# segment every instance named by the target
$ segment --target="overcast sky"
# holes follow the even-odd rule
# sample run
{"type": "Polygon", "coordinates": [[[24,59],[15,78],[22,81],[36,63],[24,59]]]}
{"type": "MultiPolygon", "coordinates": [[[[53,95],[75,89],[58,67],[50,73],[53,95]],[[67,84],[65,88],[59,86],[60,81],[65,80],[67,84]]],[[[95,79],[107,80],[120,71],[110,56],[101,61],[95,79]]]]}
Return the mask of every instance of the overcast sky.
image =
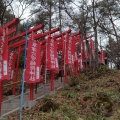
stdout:
{"type": "Polygon", "coordinates": [[[19,2],[16,2],[16,0],[13,1],[12,6],[13,7],[14,13],[17,18],[19,18],[20,17],[20,19],[28,19],[28,16],[30,15],[30,9],[31,9],[31,6],[28,7],[24,10],[24,12],[23,12],[23,9],[25,8],[25,5],[22,3],[22,5],[19,4],[19,2]],[[23,8],[22,8],[23,7],[23,8]],[[23,12],[23,13],[22,13],[23,12]],[[22,15],[22,16],[21,15],[22,15]],[[21,16],[21,17],[20,16],[21,16]]]}

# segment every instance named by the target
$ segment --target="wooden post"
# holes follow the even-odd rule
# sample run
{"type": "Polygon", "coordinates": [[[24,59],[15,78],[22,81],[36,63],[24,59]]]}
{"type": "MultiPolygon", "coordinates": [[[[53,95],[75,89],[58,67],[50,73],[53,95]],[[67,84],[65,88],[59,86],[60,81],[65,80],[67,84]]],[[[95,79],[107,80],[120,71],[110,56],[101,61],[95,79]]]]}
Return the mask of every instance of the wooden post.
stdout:
{"type": "Polygon", "coordinates": [[[53,91],[54,91],[54,73],[51,69],[50,74],[50,90],[53,91]]]}
{"type": "Polygon", "coordinates": [[[2,104],[2,100],[3,88],[3,81],[0,81],[0,115],[1,117],[1,112],[2,104]]]}
{"type": "Polygon", "coordinates": [[[18,72],[19,68],[20,56],[20,51],[21,47],[19,47],[18,52],[18,56],[17,63],[16,70],[14,78],[14,81],[12,94],[15,95],[17,83],[18,72]]]}
{"type": "Polygon", "coordinates": [[[65,84],[68,84],[68,79],[66,66],[65,64],[65,72],[64,70],[65,74],[65,84]]]}
{"type": "Polygon", "coordinates": [[[34,83],[30,83],[30,100],[33,100],[34,98],[34,83]]]}

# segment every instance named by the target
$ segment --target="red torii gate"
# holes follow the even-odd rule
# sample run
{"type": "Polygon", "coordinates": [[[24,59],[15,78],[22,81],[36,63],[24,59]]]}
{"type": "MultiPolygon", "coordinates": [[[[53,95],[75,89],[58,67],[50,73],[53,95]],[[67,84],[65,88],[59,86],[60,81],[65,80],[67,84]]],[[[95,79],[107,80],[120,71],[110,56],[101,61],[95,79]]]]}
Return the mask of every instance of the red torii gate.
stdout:
{"type": "MultiPolygon", "coordinates": [[[[24,50],[24,48],[21,48],[21,46],[25,44],[25,39],[10,45],[9,45],[9,48],[13,47],[13,48],[18,48],[19,49],[19,53],[18,53],[17,70],[16,70],[16,74],[15,74],[15,81],[14,81],[15,82],[13,87],[13,94],[15,94],[16,82],[18,82],[16,81],[17,80],[18,66],[19,65],[19,59],[20,59],[20,52],[24,50]]],[[[23,35],[25,35],[25,32],[21,33],[20,35],[18,35],[8,41],[12,41],[18,39],[24,36],[23,35]]],[[[35,32],[36,31],[39,30],[40,28],[43,28],[43,25],[39,25],[39,27],[36,28],[34,28],[28,31],[29,34],[32,33],[33,31],[35,32]],[[38,28],[39,28],[39,29],[38,28]]],[[[58,28],[57,29],[55,29],[49,32],[51,34],[59,29],[58,28]]],[[[44,36],[47,35],[47,33],[44,34],[44,36]]],[[[37,39],[39,39],[37,34],[37,39]]],[[[39,35],[41,35],[41,33],[39,35]]],[[[40,37],[41,38],[41,36],[40,37]]],[[[43,36],[43,35],[42,35],[43,36]]],[[[35,36],[36,37],[36,36],[35,36]]]]}
{"type": "MultiPolygon", "coordinates": [[[[9,45],[9,48],[14,47],[12,48],[17,48],[15,47],[19,48],[19,52],[18,56],[17,67],[15,76],[13,90],[13,94],[15,94],[16,84],[17,80],[16,82],[18,74],[18,68],[20,56],[20,51],[25,50],[24,49],[23,47],[22,50],[20,48],[21,46],[25,44],[25,40],[22,40],[13,44],[9,45]]],[[[40,36],[38,38],[38,34],[35,35],[34,40],[36,40],[42,37],[44,37],[48,35],[49,34],[51,34],[58,31],[60,29],[57,28],[55,29],[54,29],[50,31],[46,32],[43,34],[39,33],[40,36]]],[[[54,38],[58,38],[66,34],[66,33],[70,33],[72,31],[70,30],[67,31],[53,37],[54,38]]],[[[21,36],[21,34],[17,36],[16,36],[13,38],[8,41],[14,41],[12,40],[19,39],[23,34],[24,36],[25,34],[26,33],[22,33],[22,34],[21,36]]],[[[47,41],[46,40],[42,40],[41,42],[40,40],[41,44],[43,44],[47,41]]],[[[32,30],[29,30],[28,32],[30,35],[30,31],[32,34],[32,30]]],[[[34,31],[38,30],[34,28],[33,28],[34,31]]],[[[45,48],[45,46],[42,47],[45,48]]]]}
{"type": "MultiPolygon", "coordinates": [[[[19,23],[19,19],[15,19],[17,18],[13,19],[13,20],[2,27],[1,26],[1,30],[0,33],[1,31],[0,37],[1,35],[2,39],[0,39],[0,47],[1,47],[0,51],[1,49],[1,53],[3,48],[4,49],[3,47],[4,47],[8,47],[4,45],[6,44],[7,46],[8,42],[9,36],[13,34],[16,30],[16,28],[12,28],[16,26],[14,25],[17,25],[19,23]]],[[[1,106],[2,100],[3,86],[5,80],[7,80],[8,76],[4,77],[3,75],[3,77],[0,81],[0,113],[1,111],[1,106]]],[[[8,55],[8,49],[6,48],[5,51],[3,50],[4,55],[5,56],[7,57],[5,58],[7,61],[8,57],[7,59],[8,55]]],[[[8,71],[6,68],[6,72],[8,75],[8,71]]],[[[2,52],[1,54],[2,56],[2,52]]],[[[8,67],[7,65],[6,67],[8,67]]]]}
{"type": "MultiPolygon", "coordinates": [[[[58,45],[57,43],[57,51],[61,51],[62,48],[63,50],[63,46],[62,44],[64,43],[62,43],[66,38],[66,36],[69,36],[74,38],[76,44],[78,41],[80,44],[80,36],[81,34],[79,32],[71,34],[70,35],[71,31],[72,30],[68,30],[62,33],[55,35],[51,35],[54,33],[59,31],[59,28],[56,28],[52,30],[48,31],[44,33],[38,32],[38,33],[36,32],[44,28],[44,25],[39,25],[29,30],[28,31],[29,38],[31,41],[31,37],[35,38],[33,39],[35,40],[39,40],[39,43],[41,43],[42,47],[41,45],[42,51],[44,48],[44,50],[46,49],[46,45],[47,39],[45,39],[46,36],[49,37],[51,36],[54,41],[57,41],[58,45]],[[43,39],[40,41],[41,37],[43,39]]],[[[16,31],[15,24],[16,26],[19,22],[19,19],[14,19],[14,20],[10,22],[3,27],[5,30],[7,38],[8,46],[9,49],[14,48],[14,49],[18,55],[17,65],[16,66],[16,70],[14,78],[13,90],[13,94],[15,94],[17,79],[19,66],[20,56],[21,50],[22,52],[25,48],[21,47],[25,45],[25,38],[26,32],[22,32],[22,33],[13,37],[9,36],[12,34],[16,31]]],[[[53,72],[50,72],[50,82],[51,90],[54,90],[54,77],[53,79],[54,75],[53,72]]],[[[68,83],[67,76],[66,72],[65,59],[63,59],[64,65],[64,72],[65,78],[65,82],[68,83]]],[[[30,85],[30,100],[33,100],[33,85],[34,84],[30,85]]],[[[0,82],[1,87],[0,85],[1,90],[0,95],[0,104],[2,101],[2,89],[1,85],[2,87],[2,81],[0,82]]],[[[75,73],[77,77],[77,69],[75,69],[75,73]]],[[[62,52],[62,57],[64,58],[65,55],[62,52]]],[[[87,39],[91,37],[86,37],[82,39],[87,39]]]]}
{"type": "MultiPolygon", "coordinates": [[[[19,48],[18,53],[18,57],[16,71],[14,82],[13,90],[13,94],[15,94],[16,85],[18,73],[18,69],[20,57],[20,53],[23,49],[24,51],[24,48],[21,49],[21,46],[25,44],[25,39],[22,40],[13,44],[10,44],[9,47],[9,48],[13,48],[11,47],[16,48],[16,47],[19,48]]],[[[50,31],[46,32],[43,34],[39,33],[34,36],[34,40],[36,40],[42,37],[44,37],[53,33],[57,32],[59,29],[60,28],[55,28],[57,29],[54,29],[50,31]]],[[[12,41],[16,41],[14,40],[19,39],[23,37],[23,35],[24,37],[26,33],[24,32],[14,37],[9,39],[8,41],[9,43],[12,41]]],[[[38,30],[43,28],[44,26],[45,25],[40,25],[34,28],[29,30],[28,33],[29,34],[33,33],[31,32],[36,32],[38,30]]],[[[67,30],[69,31],[64,32],[59,35],[57,35],[53,38],[58,38],[65,35],[66,33],[70,33],[71,31],[72,30],[67,30]]],[[[42,40],[41,44],[43,44],[47,41],[44,40],[42,40]]]]}
{"type": "MultiPolygon", "coordinates": [[[[43,34],[39,33],[35,35],[34,39],[36,40],[42,37],[44,37],[48,35],[49,34],[51,34],[59,30],[57,27],[56,29],[54,29],[43,34]]],[[[20,50],[19,51],[19,55],[21,50],[20,47],[21,46],[25,44],[25,39],[22,40],[16,43],[12,44],[9,45],[9,48],[13,47],[14,48],[18,47],[18,45],[20,50]]],[[[23,37],[23,35],[24,37],[26,33],[24,32],[14,37],[9,39],[8,42],[10,43],[12,41],[16,41],[14,40],[19,39],[23,37]]],[[[34,28],[29,30],[28,33],[29,34],[33,33],[31,32],[36,32],[38,30],[43,28],[44,26],[45,25],[40,25],[34,28]]],[[[15,23],[15,25],[18,24],[18,19],[14,19],[11,23],[10,21],[10,25],[8,24],[7,23],[6,27],[9,26],[9,27],[14,25],[15,23]]],[[[54,38],[56,38],[63,37],[66,33],[70,33],[71,31],[72,30],[67,30],[69,31],[64,32],[61,34],[54,36],[54,38]]],[[[11,33],[15,32],[16,30],[16,28],[14,28],[11,33]]],[[[44,44],[46,41],[47,40],[42,40],[42,44],[44,44]]],[[[77,35],[80,33],[77,33],[73,35],[77,35]]],[[[18,57],[18,62],[19,64],[19,58],[21,57],[18,57]]],[[[16,71],[16,74],[18,72],[18,68],[16,71]]],[[[13,89],[13,95],[14,93],[15,89],[14,91],[13,89]]],[[[24,48],[21,49],[24,50],[24,48]]],[[[18,64],[16,65],[18,66],[18,64]]],[[[15,75],[17,76],[17,74],[15,75]]],[[[14,90],[14,87],[13,88],[14,90]]]]}

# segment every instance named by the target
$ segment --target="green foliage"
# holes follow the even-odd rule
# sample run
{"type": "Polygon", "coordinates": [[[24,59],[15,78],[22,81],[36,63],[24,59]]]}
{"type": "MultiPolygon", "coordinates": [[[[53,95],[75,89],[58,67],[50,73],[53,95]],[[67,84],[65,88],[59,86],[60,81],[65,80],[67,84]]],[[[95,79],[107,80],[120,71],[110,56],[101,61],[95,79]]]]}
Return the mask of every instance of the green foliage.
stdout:
{"type": "Polygon", "coordinates": [[[69,85],[65,85],[64,88],[66,90],[70,90],[71,89],[69,85]]]}
{"type": "Polygon", "coordinates": [[[50,99],[50,95],[45,95],[43,98],[43,102],[45,102],[50,99]]]}
{"type": "Polygon", "coordinates": [[[64,117],[64,119],[62,120],[77,120],[79,117],[80,116],[76,113],[78,112],[74,110],[76,109],[74,109],[70,106],[66,105],[68,106],[63,106],[61,109],[63,113],[64,117]]]}
{"type": "Polygon", "coordinates": [[[66,90],[68,91],[64,91],[62,92],[62,96],[65,96],[65,98],[70,99],[75,98],[76,94],[73,90],[66,90]]]}
{"type": "Polygon", "coordinates": [[[87,75],[83,73],[84,74],[80,74],[78,78],[79,78],[80,81],[85,81],[89,80],[89,77],[87,75]]]}
{"type": "Polygon", "coordinates": [[[91,113],[90,115],[89,113],[87,117],[85,117],[85,120],[112,120],[101,115],[97,115],[96,113],[91,113]]]}
{"type": "MultiPolygon", "coordinates": [[[[36,105],[33,109],[29,111],[25,111],[23,115],[23,120],[71,120],[119,120],[120,118],[120,109],[119,111],[120,103],[120,95],[118,90],[117,90],[119,87],[119,79],[116,79],[119,77],[119,73],[119,72],[112,71],[112,74],[106,74],[97,79],[97,78],[93,80],[88,80],[86,81],[83,76],[79,77],[79,82],[76,86],[72,87],[71,87],[68,85],[65,86],[65,89],[60,89],[62,90],[57,91],[55,95],[50,95],[45,96],[41,101],[40,99],[40,103],[36,105]],[[108,83],[112,84],[111,85],[106,87],[107,82],[108,83]],[[118,77],[116,77],[116,73],[118,76],[118,77]],[[115,75],[114,76],[114,77],[111,76],[115,75]],[[87,93],[86,91],[87,88],[87,93]]],[[[99,69],[103,69],[105,68],[101,68],[99,69]]]]}
{"type": "Polygon", "coordinates": [[[102,115],[107,117],[111,116],[111,115],[113,112],[113,105],[111,101],[109,96],[103,92],[98,92],[96,98],[97,98],[94,102],[92,108],[93,112],[94,112],[98,115],[102,115]]]}
{"type": "Polygon", "coordinates": [[[46,97],[46,98],[43,99],[43,104],[39,109],[39,111],[48,112],[52,111],[56,111],[59,107],[59,104],[54,102],[52,99],[46,97]]]}
{"type": "Polygon", "coordinates": [[[79,83],[79,85],[78,83],[75,87],[75,91],[79,91],[84,88],[84,84],[79,83]]]}
{"type": "Polygon", "coordinates": [[[104,75],[105,74],[111,73],[110,72],[110,71],[107,66],[103,65],[100,65],[98,69],[94,72],[91,72],[88,74],[88,78],[91,79],[97,78],[104,75]]]}
{"type": "Polygon", "coordinates": [[[97,71],[98,73],[103,74],[104,74],[110,71],[107,66],[103,65],[100,65],[100,66],[97,71]]]}
{"type": "Polygon", "coordinates": [[[72,76],[70,76],[69,83],[70,88],[71,87],[75,86],[79,84],[79,77],[77,77],[74,75],[72,76]]]}
{"type": "Polygon", "coordinates": [[[113,90],[101,90],[97,89],[95,90],[97,93],[101,93],[105,94],[113,99],[113,101],[120,101],[120,98],[119,91],[113,90]]]}
{"type": "Polygon", "coordinates": [[[87,100],[92,98],[92,94],[89,92],[85,92],[84,95],[83,100],[86,101],[87,101],[87,100]]]}
{"type": "Polygon", "coordinates": [[[66,67],[67,75],[71,76],[71,67],[68,65],[66,65],[66,67]]]}

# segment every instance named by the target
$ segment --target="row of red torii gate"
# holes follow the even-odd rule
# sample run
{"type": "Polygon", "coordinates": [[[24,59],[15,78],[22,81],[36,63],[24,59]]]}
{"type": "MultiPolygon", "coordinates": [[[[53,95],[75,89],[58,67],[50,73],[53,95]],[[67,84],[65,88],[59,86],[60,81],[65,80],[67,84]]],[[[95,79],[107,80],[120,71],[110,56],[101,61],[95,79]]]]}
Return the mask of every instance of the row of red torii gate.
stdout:
{"type": "MultiPolygon", "coordinates": [[[[28,36],[26,55],[26,66],[24,72],[24,80],[25,82],[30,84],[30,91],[33,91],[34,87],[34,83],[40,82],[41,80],[44,84],[45,82],[45,74],[43,79],[41,79],[41,75],[46,73],[47,70],[51,71],[50,72],[50,86],[52,92],[54,89],[54,75],[60,71],[61,70],[63,70],[64,74],[65,81],[66,85],[68,82],[68,78],[66,70],[66,65],[68,65],[71,67],[71,71],[77,76],[80,71],[85,69],[85,61],[87,61],[91,60],[95,58],[95,52],[94,41],[93,41],[91,36],[87,37],[82,36],[79,32],[75,33],[71,33],[71,30],[68,30],[59,34],[58,35],[59,29],[60,28],[55,28],[49,31],[43,33],[41,29],[44,29],[44,25],[41,24],[37,26],[28,30],[27,32],[28,36]]],[[[0,27],[0,104],[2,101],[2,95],[3,85],[4,81],[9,81],[13,80],[13,95],[15,94],[16,90],[17,81],[19,66],[20,60],[20,56],[21,52],[25,50],[26,36],[26,32],[21,32],[23,33],[13,36],[16,31],[16,27],[19,23],[19,19],[16,18],[11,21],[3,26],[0,27]]],[[[101,49],[100,59],[101,63],[105,64],[104,58],[105,56],[105,51],[101,49]]],[[[34,95],[30,95],[30,100],[32,100],[34,95]]]]}

